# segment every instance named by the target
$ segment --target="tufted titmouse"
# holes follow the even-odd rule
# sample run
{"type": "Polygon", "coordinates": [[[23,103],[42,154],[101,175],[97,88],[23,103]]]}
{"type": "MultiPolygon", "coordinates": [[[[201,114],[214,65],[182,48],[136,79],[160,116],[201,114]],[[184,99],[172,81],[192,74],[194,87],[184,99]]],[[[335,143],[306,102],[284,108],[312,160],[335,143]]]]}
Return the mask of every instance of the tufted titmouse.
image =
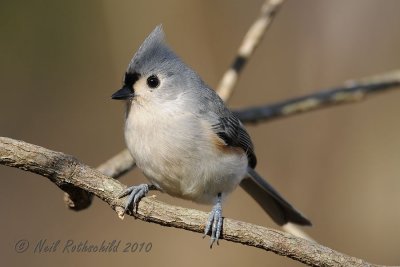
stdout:
{"type": "Polygon", "coordinates": [[[176,197],[214,205],[207,221],[204,234],[211,232],[211,245],[220,238],[222,223],[222,200],[239,185],[256,200],[278,225],[283,225],[290,222],[302,225],[311,225],[310,221],[294,208],[254,170],[257,162],[251,139],[240,121],[228,110],[219,96],[202,81],[198,74],[181,61],[165,43],[162,27],[158,25],[140,47],[132,59],[125,74],[123,87],[112,95],[113,99],[126,100],[125,138],[127,146],[137,165],[150,181],[150,185],[144,184],[130,187],[120,194],[120,198],[129,195],[124,212],[132,203],[135,208],[140,199],[146,195],[150,189],[156,189],[176,197]]]}

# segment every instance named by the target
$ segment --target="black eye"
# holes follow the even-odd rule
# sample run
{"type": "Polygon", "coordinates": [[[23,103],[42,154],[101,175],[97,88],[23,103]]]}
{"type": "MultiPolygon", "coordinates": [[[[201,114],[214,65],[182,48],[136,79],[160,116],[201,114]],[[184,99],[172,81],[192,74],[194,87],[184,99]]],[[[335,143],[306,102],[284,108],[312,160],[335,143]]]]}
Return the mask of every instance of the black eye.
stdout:
{"type": "Polygon", "coordinates": [[[147,85],[151,88],[157,88],[159,86],[160,82],[160,81],[156,75],[152,75],[147,78],[147,85]]]}

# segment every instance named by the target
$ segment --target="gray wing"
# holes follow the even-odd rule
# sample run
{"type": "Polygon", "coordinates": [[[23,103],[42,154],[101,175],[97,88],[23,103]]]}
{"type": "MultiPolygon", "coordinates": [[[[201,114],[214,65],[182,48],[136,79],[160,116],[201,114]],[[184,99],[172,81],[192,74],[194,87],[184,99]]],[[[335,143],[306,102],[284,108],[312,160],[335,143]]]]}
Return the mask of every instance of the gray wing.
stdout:
{"type": "Polygon", "coordinates": [[[250,167],[254,169],[257,163],[256,157],[254,153],[254,148],[251,140],[249,135],[238,118],[237,118],[232,114],[228,114],[231,116],[220,117],[218,123],[212,125],[212,128],[217,134],[225,143],[228,146],[237,147],[241,148],[246,152],[248,159],[250,167]]]}
{"type": "Polygon", "coordinates": [[[243,179],[240,184],[243,189],[252,196],[271,217],[277,224],[282,225],[291,222],[301,225],[311,225],[310,221],[294,208],[270,185],[260,176],[254,170],[257,163],[253,145],[249,135],[240,121],[232,112],[228,110],[221,99],[209,88],[200,86],[203,90],[193,91],[198,93],[190,99],[198,102],[193,103],[187,108],[193,108],[200,118],[205,118],[211,123],[213,131],[224,141],[227,146],[238,147],[244,150],[247,155],[249,164],[247,172],[250,178],[243,179]]]}
{"type": "Polygon", "coordinates": [[[240,121],[225,105],[221,98],[210,88],[200,81],[201,83],[198,85],[197,90],[190,91],[194,94],[190,100],[195,101],[187,108],[194,108],[196,113],[202,118],[206,117],[212,126],[212,130],[224,141],[227,146],[238,147],[244,150],[247,155],[250,167],[254,168],[257,163],[253,145],[249,135],[240,121]]]}

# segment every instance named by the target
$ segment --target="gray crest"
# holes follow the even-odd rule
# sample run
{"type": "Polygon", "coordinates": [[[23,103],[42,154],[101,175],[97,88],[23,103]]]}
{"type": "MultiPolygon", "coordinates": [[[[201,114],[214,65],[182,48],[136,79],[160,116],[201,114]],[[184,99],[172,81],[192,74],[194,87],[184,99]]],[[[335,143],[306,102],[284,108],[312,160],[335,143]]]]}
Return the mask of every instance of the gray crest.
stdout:
{"type": "Polygon", "coordinates": [[[136,52],[128,66],[128,73],[138,72],[144,74],[152,71],[156,67],[160,68],[165,64],[169,65],[179,59],[174,53],[167,45],[165,42],[165,35],[161,23],[151,32],[141,45],[137,52],[136,52]]]}

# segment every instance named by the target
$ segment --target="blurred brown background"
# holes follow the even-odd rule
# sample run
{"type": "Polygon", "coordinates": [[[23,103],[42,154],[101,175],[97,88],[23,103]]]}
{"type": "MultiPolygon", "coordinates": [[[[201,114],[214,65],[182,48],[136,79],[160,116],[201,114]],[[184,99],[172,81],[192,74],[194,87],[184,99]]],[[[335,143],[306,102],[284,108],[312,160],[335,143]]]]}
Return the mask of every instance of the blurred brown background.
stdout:
{"type": "MultiPolygon", "coordinates": [[[[214,88],[230,63],[244,34],[258,13],[263,0],[251,1],[126,1],[4,1],[0,3],[1,54],[0,67],[1,94],[0,101],[0,135],[19,139],[73,155],[92,166],[96,166],[124,148],[123,132],[123,104],[110,100],[110,95],[120,86],[124,71],[132,55],[149,32],[159,23],[163,23],[170,46],[214,88]]],[[[259,162],[258,169],[290,201],[312,220],[314,226],[306,230],[319,242],[342,252],[380,264],[400,264],[400,123],[400,92],[390,92],[372,98],[362,103],[342,106],[248,127],[255,144],[259,162]]],[[[87,210],[78,213],[67,210],[62,200],[63,193],[45,178],[18,170],[0,166],[1,239],[0,254],[4,266],[65,266],[89,264],[93,266],[135,265],[216,266],[301,266],[291,260],[253,248],[222,241],[220,246],[210,250],[207,242],[198,234],[134,220],[130,216],[122,222],[107,205],[98,200],[87,210]],[[29,251],[19,254],[14,251],[15,242],[25,238],[33,245],[41,239],[65,241],[69,239],[99,243],[103,240],[153,242],[151,253],[112,253],[64,254],[60,252],[39,255],[29,251]]],[[[342,1],[292,0],[285,4],[244,72],[230,103],[230,107],[243,107],[277,101],[341,84],[345,80],[380,73],[400,67],[400,1],[358,0],[342,1]]],[[[270,227],[276,227],[251,198],[240,189],[231,196],[224,209],[224,216],[270,227]]],[[[189,202],[158,194],[159,198],[169,203],[209,211],[211,207],[195,205],[189,202]]],[[[136,169],[124,177],[121,182],[128,184],[146,181],[136,169]]]]}

